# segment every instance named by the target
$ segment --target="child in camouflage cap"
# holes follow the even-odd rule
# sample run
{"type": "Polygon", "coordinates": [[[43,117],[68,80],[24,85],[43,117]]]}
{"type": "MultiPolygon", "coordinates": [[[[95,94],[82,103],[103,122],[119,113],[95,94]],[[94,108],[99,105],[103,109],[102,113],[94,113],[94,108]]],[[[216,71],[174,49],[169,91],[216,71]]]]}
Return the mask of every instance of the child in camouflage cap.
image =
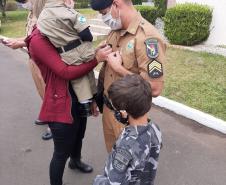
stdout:
{"type": "Polygon", "coordinates": [[[161,133],[157,125],[148,119],[148,113],[151,107],[152,102],[151,89],[150,84],[139,75],[133,74],[135,75],[128,75],[123,78],[116,81],[110,86],[108,90],[109,100],[116,119],[126,125],[127,125],[122,132],[112,149],[105,166],[104,175],[98,175],[95,179],[93,185],[108,185],[112,184],[131,185],[154,185],[154,181],[158,164],[158,159],[162,142],[161,133]]]}
{"type": "MultiPolygon", "coordinates": [[[[86,22],[86,18],[78,12],[74,10],[74,0],[47,0],[45,6],[38,19],[37,26],[40,31],[43,35],[47,36],[51,43],[55,46],[57,50],[60,54],[64,62],[69,65],[79,65],[84,62],[88,62],[94,58],[95,52],[92,46],[92,42],[93,38],[91,32],[90,34],[89,26],[86,22]]],[[[96,88],[95,79],[93,71],[87,75],[78,79],[71,81],[72,86],[77,96],[80,103],[80,115],[85,116],[91,115],[90,107],[90,103],[92,100],[94,94],[96,94],[96,88]]]]}

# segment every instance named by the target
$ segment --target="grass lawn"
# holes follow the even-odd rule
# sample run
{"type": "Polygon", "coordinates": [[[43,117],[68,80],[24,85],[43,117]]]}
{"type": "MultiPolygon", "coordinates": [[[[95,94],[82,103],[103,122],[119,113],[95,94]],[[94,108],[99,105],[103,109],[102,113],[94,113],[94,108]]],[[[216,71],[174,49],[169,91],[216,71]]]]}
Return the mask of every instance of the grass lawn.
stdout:
{"type": "Polygon", "coordinates": [[[82,14],[86,16],[88,18],[95,18],[95,17],[98,13],[95,11],[91,9],[77,9],[77,11],[78,11],[82,14]]]}
{"type": "MultiPolygon", "coordinates": [[[[171,48],[168,48],[167,53],[167,62],[165,68],[165,86],[164,91],[162,95],[168,98],[179,102],[197,109],[215,116],[220,118],[226,121],[226,58],[218,55],[209,54],[200,52],[194,52],[190,51],[171,48]]],[[[24,29],[26,20],[27,12],[25,11],[17,11],[15,12],[7,12],[7,18],[3,19],[0,17],[2,21],[2,28],[0,34],[5,36],[12,37],[24,36],[24,29]]],[[[82,14],[94,16],[95,12],[89,9],[80,9],[79,10],[82,14]]],[[[100,41],[96,41],[94,43],[95,47],[100,41]]],[[[97,69],[101,68],[98,65],[97,69]]]]}
{"type": "Polygon", "coordinates": [[[174,100],[213,115],[222,119],[226,121],[226,58],[222,56],[204,53],[191,51],[168,48],[167,55],[167,61],[165,71],[165,88],[162,96],[168,97],[170,99],[174,100]]]}
{"type": "Polygon", "coordinates": [[[6,18],[3,18],[2,15],[0,15],[1,23],[0,35],[3,35],[7,37],[23,37],[25,34],[25,29],[27,14],[28,16],[27,11],[9,11],[11,12],[6,12],[7,16],[6,18]]]}
{"type": "Polygon", "coordinates": [[[226,49],[226,45],[219,45],[219,47],[224,48],[226,49]]]}
{"type": "MultiPolygon", "coordinates": [[[[2,23],[2,26],[0,30],[0,35],[3,35],[7,37],[23,37],[25,34],[25,28],[27,16],[28,14],[26,10],[22,11],[12,11],[6,12],[7,16],[8,17],[4,18],[0,14],[0,19],[2,23]]],[[[97,14],[97,12],[92,10],[93,9],[78,9],[79,12],[84,15],[88,18],[94,18],[97,14]]]]}

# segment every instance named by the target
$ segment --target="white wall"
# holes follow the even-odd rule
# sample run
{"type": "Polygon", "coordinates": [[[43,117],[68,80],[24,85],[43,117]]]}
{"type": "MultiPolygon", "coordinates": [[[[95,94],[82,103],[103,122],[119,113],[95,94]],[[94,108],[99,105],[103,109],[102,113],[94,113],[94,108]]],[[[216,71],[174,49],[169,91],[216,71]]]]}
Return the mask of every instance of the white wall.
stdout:
{"type": "Polygon", "coordinates": [[[178,2],[176,3],[193,2],[201,4],[205,4],[211,6],[213,9],[213,18],[212,22],[211,27],[212,30],[208,39],[206,42],[206,44],[220,45],[226,45],[226,0],[175,0],[178,2]]]}

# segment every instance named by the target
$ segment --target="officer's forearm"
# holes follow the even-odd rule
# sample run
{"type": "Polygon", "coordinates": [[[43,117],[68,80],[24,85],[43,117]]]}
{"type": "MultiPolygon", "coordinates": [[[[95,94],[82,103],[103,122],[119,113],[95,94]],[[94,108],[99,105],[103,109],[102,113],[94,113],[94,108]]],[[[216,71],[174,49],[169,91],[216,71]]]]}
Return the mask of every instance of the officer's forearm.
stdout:
{"type": "Polygon", "coordinates": [[[152,97],[158,97],[161,93],[163,89],[164,85],[164,81],[162,80],[158,80],[160,81],[150,81],[152,93],[152,97]]]}
{"type": "Polygon", "coordinates": [[[119,74],[119,75],[123,77],[127,75],[134,74],[122,66],[120,67],[115,71],[119,74]]]}

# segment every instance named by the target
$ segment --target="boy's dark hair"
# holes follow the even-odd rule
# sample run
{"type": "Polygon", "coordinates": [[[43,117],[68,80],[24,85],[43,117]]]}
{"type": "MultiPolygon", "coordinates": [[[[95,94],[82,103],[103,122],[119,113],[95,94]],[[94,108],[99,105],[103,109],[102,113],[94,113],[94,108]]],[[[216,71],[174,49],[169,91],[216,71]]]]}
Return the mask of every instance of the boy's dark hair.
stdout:
{"type": "Polygon", "coordinates": [[[118,110],[126,110],[126,112],[134,118],[136,119],[142,116],[150,110],[152,102],[151,89],[151,87],[149,83],[143,79],[140,75],[134,74],[132,75],[128,75],[123,78],[116,81],[112,83],[113,84],[109,87],[108,92],[109,97],[112,102],[113,106],[118,110]]]}

